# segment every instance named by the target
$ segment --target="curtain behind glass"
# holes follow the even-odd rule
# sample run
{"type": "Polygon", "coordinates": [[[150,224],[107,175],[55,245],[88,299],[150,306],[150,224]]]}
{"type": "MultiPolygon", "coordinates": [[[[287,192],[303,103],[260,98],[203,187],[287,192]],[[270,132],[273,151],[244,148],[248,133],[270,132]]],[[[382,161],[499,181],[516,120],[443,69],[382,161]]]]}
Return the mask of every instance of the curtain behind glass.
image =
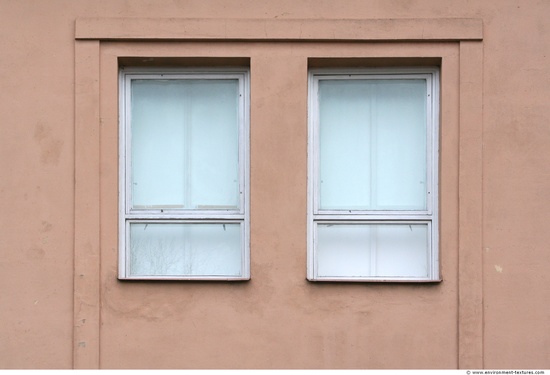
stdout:
{"type": "Polygon", "coordinates": [[[357,79],[353,80],[319,80],[319,106],[320,166],[319,171],[320,209],[337,210],[426,210],[426,178],[427,138],[426,97],[427,85],[425,80],[401,79],[392,80],[357,79]]]}
{"type": "Polygon", "coordinates": [[[239,135],[238,116],[238,80],[175,79],[165,80],[133,80],[131,101],[132,201],[132,208],[228,209],[237,209],[239,205],[239,194],[238,139],[239,135]]]}
{"type": "Polygon", "coordinates": [[[318,241],[317,250],[318,257],[317,262],[319,276],[326,277],[390,277],[398,275],[402,277],[427,277],[429,257],[428,250],[429,233],[427,224],[317,224],[318,241]]]}

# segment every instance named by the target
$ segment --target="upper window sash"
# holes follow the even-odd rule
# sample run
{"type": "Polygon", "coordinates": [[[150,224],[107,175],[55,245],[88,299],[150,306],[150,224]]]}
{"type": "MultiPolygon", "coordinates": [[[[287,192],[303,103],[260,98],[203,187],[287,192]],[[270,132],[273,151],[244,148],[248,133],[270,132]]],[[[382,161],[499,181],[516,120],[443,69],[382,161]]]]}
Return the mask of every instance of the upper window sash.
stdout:
{"type": "MultiPolygon", "coordinates": [[[[247,126],[249,119],[246,111],[248,94],[248,71],[237,68],[194,70],[180,69],[171,70],[161,69],[143,69],[123,68],[121,72],[121,122],[125,125],[121,128],[123,143],[120,148],[124,150],[122,163],[125,172],[121,189],[124,193],[123,211],[128,218],[152,218],[159,217],[187,218],[232,217],[236,219],[243,219],[246,211],[247,202],[246,198],[247,180],[246,167],[248,163],[245,146],[248,138],[247,126]],[[201,205],[186,208],[182,201],[177,204],[163,204],[159,205],[133,204],[134,196],[132,176],[133,159],[132,154],[132,82],[177,82],[178,80],[189,82],[205,81],[217,82],[234,80],[237,84],[238,94],[236,112],[237,140],[235,145],[237,149],[237,160],[236,187],[238,196],[233,204],[221,204],[201,205]]],[[[189,175],[183,178],[189,179],[189,175]]]]}
{"type": "Polygon", "coordinates": [[[438,84],[438,70],[434,68],[413,68],[400,70],[390,69],[349,69],[340,71],[332,69],[328,70],[319,69],[310,71],[310,120],[310,162],[312,198],[311,205],[311,212],[316,215],[355,215],[367,218],[372,214],[377,218],[408,215],[424,217],[433,215],[437,204],[437,181],[438,127],[439,107],[438,84]],[[321,186],[322,174],[320,169],[321,161],[321,145],[320,86],[325,82],[357,82],[361,81],[368,82],[413,80],[425,83],[426,90],[425,95],[425,160],[423,164],[426,166],[425,174],[425,207],[409,209],[405,207],[394,209],[386,207],[323,207],[321,203],[321,186]]]}

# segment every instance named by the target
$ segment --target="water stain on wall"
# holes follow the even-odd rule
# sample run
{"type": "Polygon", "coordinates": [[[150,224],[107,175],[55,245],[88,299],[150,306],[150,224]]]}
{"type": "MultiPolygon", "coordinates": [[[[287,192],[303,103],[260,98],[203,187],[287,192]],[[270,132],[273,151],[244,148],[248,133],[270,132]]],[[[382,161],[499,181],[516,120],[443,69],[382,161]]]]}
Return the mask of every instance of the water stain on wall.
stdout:
{"type": "Polygon", "coordinates": [[[53,134],[51,127],[46,124],[40,122],[35,126],[34,135],[34,140],[39,143],[40,149],[40,160],[42,164],[47,165],[57,165],[63,148],[63,141],[54,138],[53,134]]]}

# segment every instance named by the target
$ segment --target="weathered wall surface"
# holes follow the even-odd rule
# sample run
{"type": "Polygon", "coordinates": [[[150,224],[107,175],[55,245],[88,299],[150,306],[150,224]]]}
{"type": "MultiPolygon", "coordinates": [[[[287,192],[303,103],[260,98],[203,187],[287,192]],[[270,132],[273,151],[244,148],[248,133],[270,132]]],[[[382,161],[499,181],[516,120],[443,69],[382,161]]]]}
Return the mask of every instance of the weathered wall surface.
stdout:
{"type": "Polygon", "coordinates": [[[546,1],[329,1],[124,1],[0,0],[0,111],[2,115],[0,143],[0,189],[5,203],[0,218],[0,368],[70,368],[88,365],[105,368],[453,368],[475,364],[489,368],[550,368],[550,259],[548,255],[550,206],[550,63],[550,3],[546,1]],[[442,234],[441,255],[443,282],[429,285],[343,284],[316,284],[305,281],[306,231],[307,70],[309,57],[364,57],[366,62],[372,56],[442,57],[442,234]],[[117,56],[172,56],[250,57],[251,79],[251,281],[238,283],[119,282],[116,278],[117,237],[117,118],[116,63],[117,56]],[[81,86],[75,86],[75,55],[75,20],[81,17],[259,19],[424,19],[470,18],[483,20],[482,81],[469,83],[460,61],[469,56],[457,42],[403,43],[362,43],[180,42],[166,43],[111,41],[101,42],[98,86],[101,123],[96,150],[100,167],[97,192],[99,257],[81,260],[88,248],[78,231],[94,213],[79,201],[74,178],[86,173],[75,168],[75,160],[85,159],[75,126],[75,103],[81,86]],[[461,261],[461,243],[468,243],[468,235],[459,231],[459,196],[469,197],[467,189],[459,193],[460,145],[461,105],[469,99],[459,94],[470,86],[479,87],[482,97],[482,122],[470,128],[482,127],[481,222],[482,237],[479,248],[468,250],[483,262],[478,285],[482,293],[478,314],[460,306],[471,302],[459,289],[465,282],[460,277],[480,265],[461,261]],[[98,299],[89,306],[74,306],[88,290],[75,279],[75,266],[98,270],[98,299]],[[83,323],[81,310],[96,309],[98,316],[83,323]],[[467,339],[481,345],[468,355],[467,339]],[[90,321],[98,328],[78,333],[90,321]]]}

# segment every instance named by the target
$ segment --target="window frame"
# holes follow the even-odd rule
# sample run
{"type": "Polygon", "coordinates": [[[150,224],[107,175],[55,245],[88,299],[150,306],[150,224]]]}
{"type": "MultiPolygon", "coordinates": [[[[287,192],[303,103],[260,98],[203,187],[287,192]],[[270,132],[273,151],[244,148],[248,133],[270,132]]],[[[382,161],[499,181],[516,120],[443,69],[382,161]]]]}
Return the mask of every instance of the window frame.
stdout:
{"type": "Polygon", "coordinates": [[[120,67],[119,72],[119,255],[118,278],[122,280],[219,280],[236,281],[250,279],[250,149],[250,72],[248,67],[175,68],[141,67],[120,67]],[[239,88],[238,109],[238,173],[240,197],[238,209],[202,209],[132,208],[131,125],[131,81],[136,79],[212,79],[237,79],[239,88]],[[131,252],[128,248],[130,241],[130,223],[217,224],[240,224],[241,274],[236,276],[232,275],[146,275],[132,276],[130,272],[130,260],[131,252]]]}
{"type": "Polygon", "coordinates": [[[439,150],[440,74],[438,67],[407,67],[405,68],[329,68],[310,69],[308,73],[308,186],[307,219],[307,280],[312,281],[369,282],[440,282],[439,257],[439,150]],[[426,210],[403,210],[321,209],[319,204],[320,196],[319,173],[320,167],[319,126],[319,103],[318,98],[319,82],[323,80],[376,79],[407,79],[405,78],[426,79],[427,87],[426,169],[426,210]],[[317,261],[317,224],[393,224],[395,223],[406,224],[427,224],[429,233],[428,238],[428,268],[426,277],[400,276],[319,276],[317,261]]]}

